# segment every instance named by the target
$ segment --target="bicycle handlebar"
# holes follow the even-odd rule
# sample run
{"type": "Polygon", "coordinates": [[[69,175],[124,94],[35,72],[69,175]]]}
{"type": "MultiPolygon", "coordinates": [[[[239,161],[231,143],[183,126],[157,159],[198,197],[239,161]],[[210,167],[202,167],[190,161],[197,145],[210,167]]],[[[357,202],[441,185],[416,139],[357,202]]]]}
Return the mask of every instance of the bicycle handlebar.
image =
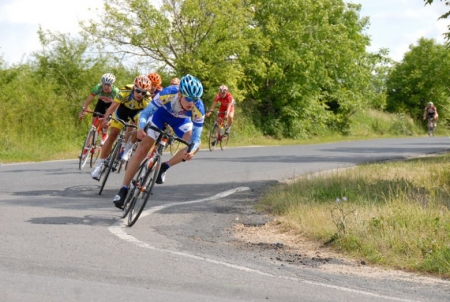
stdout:
{"type": "MultiPolygon", "coordinates": [[[[191,152],[194,146],[194,142],[192,142],[190,143],[176,136],[171,134],[166,131],[159,129],[159,128],[149,124],[147,124],[144,129],[145,133],[147,129],[151,129],[161,134],[162,134],[168,138],[171,138],[184,144],[188,147],[186,152],[189,153],[191,152]]],[[[184,159],[181,161],[185,162],[186,160],[184,159]]]]}
{"type": "Polygon", "coordinates": [[[122,124],[123,126],[128,127],[135,128],[136,130],[137,126],[136,125],[129,123],[125,122],[124,120],[115,118],[111,115],[109,115],[107,119],[107,122],[110,122],[111,119],[122,124]]]}
{"type": "Polygon", "coordinates": [[[99,112],[95,112],[91,110],[87,110],[83,108],[82,110],[84,114],[85,113],[95,114],[99,117],[104,117],[104,114],[103,114],[99,112]]]}
{"type": "Polygon", "coordinates": [[[207,112],[207,113],[211,112],[212,113],[220,114],[224,114],[228,111],[219,111],[215,112],[215,111],[210,110],[208,111],[207,112]]]}

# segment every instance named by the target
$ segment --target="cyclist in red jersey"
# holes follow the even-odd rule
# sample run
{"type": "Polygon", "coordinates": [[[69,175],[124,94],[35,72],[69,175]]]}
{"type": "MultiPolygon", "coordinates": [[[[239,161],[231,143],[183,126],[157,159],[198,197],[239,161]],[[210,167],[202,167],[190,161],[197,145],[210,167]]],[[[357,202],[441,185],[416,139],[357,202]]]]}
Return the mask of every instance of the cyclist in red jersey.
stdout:
{"type": "Polygon", "coordinates": [[[227,119],[228,123],[228,127],[224,133],[228,134],[234,119],[234,105],[235,101],[232,95],[229,91],[227,85],[223,85],[219,87],[219,92],[214,99],[209,111],[206,115],[208,118],[214,110],[218,102],[220,102],[219,113],[217,117],[227,119]]]}

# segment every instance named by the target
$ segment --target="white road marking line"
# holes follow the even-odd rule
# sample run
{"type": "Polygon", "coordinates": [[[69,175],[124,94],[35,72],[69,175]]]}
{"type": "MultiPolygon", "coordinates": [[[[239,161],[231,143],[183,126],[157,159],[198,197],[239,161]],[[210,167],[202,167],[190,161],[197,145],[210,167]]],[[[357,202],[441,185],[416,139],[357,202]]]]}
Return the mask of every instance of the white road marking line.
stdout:
{"type": "MultiPolygon", "coordinates": [[[[386,299],[386,300],[408,302],[418,302],[413,300],[392,297],[364,291],[318,282],[292,277],[280,276],[267,273],[246,267],[234,264],[198,256],[186,253],[163,249],[158,248],[141,241],[123,231],[123,229],[128,227],[123,222],[119,222],[109,227],[109,231],[121,239],[136,245],[140,247],[184,257],[207,262],[246,272],[258,274],[264,276],[278,278],[318,286],[369,296],[386,299]]],[[[216,200],[225,197],[234,193],[249,190],[249,187],[240,187],[235,189],[222,192],[211,197],[192,201],[171,203],[154,207],[144,211],[140,216],[140,219],[151,214],[166,208],[178,205],[182,205],[198,203],[207,201],[216,200]]]]}

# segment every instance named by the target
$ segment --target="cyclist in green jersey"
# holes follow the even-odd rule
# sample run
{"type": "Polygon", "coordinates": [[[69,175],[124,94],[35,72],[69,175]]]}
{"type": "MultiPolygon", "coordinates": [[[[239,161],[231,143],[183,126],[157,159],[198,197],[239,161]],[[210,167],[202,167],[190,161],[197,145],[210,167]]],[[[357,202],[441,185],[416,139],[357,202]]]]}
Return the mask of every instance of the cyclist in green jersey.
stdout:
{"type": "MultiPolygon", "coordinates": [[[[95,117],[99,115],[96,113],[104,114],[108,108],[109,108],[117,94],[119,93],[119,88],[113,85],[116,79],[112,73],[105,73],[101,78],[101,82],[93,87],[89,95],[86,99],[79,114],[79,118],[83,120],[84,113],[85,111],[96,96],[98,97],[98,101],[96,105],[94,110],[93,121],[94,123],[95,117]]],[[[107,129],[104,129],[102,136],[102,146],[107,137],[107,129]]]]}

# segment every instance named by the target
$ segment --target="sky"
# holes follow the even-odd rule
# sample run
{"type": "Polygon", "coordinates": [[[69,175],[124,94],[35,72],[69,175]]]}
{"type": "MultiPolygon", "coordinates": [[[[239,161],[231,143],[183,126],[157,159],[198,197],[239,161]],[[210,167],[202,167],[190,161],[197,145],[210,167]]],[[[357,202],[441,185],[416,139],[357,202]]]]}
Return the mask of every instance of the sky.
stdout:
{"type": "MultiPolygon", "coordinates": [[[[92,19],[96,18],[96,11],[102,8],[103,0],[0,0],[0,55],[8,65],[27,61],[32,52],[42,50],[37,33],[39,25],[45,30],[76,35],[79,31],[79,21],[92,19]]],[[[402,61],[404,54],[408,51],[411,44],[417,45],[418,38],[433,38],[440,44],[446,43],[442,35],[447,30],[450,20],[438,20],[438,17],[448,10],[442,2],[435,0],[433,4],[425,6],[423,0],[347,0],[350,2],[362,4],[361,15],[370,17],[370,26],[365,33],[371,37],[371,45],[367,51],[375,52],[382,48],[388,48],[391,58],[397,61],[402,61]]]]}

